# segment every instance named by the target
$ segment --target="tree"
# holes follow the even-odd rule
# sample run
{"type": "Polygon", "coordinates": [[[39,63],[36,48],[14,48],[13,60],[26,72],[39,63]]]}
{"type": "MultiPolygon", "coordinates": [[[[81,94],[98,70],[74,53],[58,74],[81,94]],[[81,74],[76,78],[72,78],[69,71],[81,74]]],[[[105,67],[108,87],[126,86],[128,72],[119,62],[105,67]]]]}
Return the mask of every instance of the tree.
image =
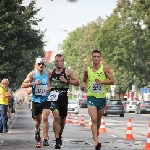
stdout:
{"type": "Polygon", "coordinates": [[[22,6],[22,0],[8,0],[2,0],[0,4],[0,51],[1,55],[0,64],[0,79],[7,77],[10,81],[10,85],[13,89],[18,88],[28,72],[32,70],[34,67],[35,59],[39,56],[44,56],[44,49],[43,51],[44,42],[43,40],[44,32],[43,32],[32,27],[38,25],[38,22],[42,21],[42,19],[37,19],[35,16],[40,9],[35,8],[35,1],[31,1],[31,3],[27,6],[22,6]]]}
{"type": "Polygon", "coordinates": [[[147,27],[147,23],[149,16],[148,12],[148,7],[150,2],[146,1],[135,0],[131,1],[129,0],[123,1],[125,0],[119,0],[117,6],[114,10],[112,14],[108,17],[105,23],[101,29],[100,28],[98,36],[95,42],[97,44],[98,48],[102,50],[103,54],[107,57],[105,57],[105,61],[114,69],[115,73],[116,79],[115,83],[122,87],[126,87],[127,90],[134,75],[136,75],[136,83],[139,87],[144,85],[147,79],[150,79],[149,75],[150,71],[148,65],[147,65],[149,61],[149,53],[148,53],[150,46],[149,38],[148,38],[150,33],[148,28],[147,27]],[[123,80],[125,81],[123,82],[119,82],[120,80],[124,78],[124,73],[129,76],[123,80]],[[120,69],[125,71],[122,74],[118,73],[120,69]],[[146,28],[142,29],[142,25],[146,25],[146,28]],[[144,11],[140,12],[144,9],[144,11]],[[136,64],[135,66],[133,65],[136,64]]]}
{"type": "Polygon", "coordinates": [[[91,54],[94,48],[95,49],[98,47],[94,44],[94,40],[97,36],[97,32],[102,25],[104,21],[104,20],[99,17],[95,22],[92,22],[86,25],[76,29],[75,31],[69,33],[67,38],[63,41],[62,47],[63,51],[63,55],[65,56],[65,61],[67,62],[67,66],[70,66],[75,72],[75,73],[78,77],[80,80],[83,76],[83,73],[85,69],[89,66],[91,66],[91,54]]]}

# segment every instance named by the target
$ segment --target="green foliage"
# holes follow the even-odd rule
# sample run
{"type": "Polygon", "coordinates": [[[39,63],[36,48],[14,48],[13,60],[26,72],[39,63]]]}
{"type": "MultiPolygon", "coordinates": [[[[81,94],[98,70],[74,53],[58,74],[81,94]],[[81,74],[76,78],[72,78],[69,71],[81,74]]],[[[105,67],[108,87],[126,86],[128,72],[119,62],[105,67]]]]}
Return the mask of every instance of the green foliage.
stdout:
{"type": "Polygon", "coordinates": [[[34,29],[33,26],[38,25],[38,22],[42,20],[41,19],[37,19],[34,17],[40,9],[35,8],[35,1],[31,1],[31,3],[27,6],[21,6],[22,2],[22,0],[10,0],[9,3],[5,0],[2,0],[0,4],[0,52],[1,56],[0,63],[0,79],[7,78],[10,80],[10,86],[14,89],[19,88],[21,83],[24,79],[28,72],[32,70],[34,66],[35,60],[38,56],[44,57],[43,45],[44,47],[43,35],[44,37],[44,32],[34,29]]]}
{"type": "Polygon", "coordinates": [[[96,41],[96,42],[98,46],[102,51],[105,57],[105,61],[113,68],[114,68],[115,76],[115,82],[118,87],[123,87],[125,90],[132,87],[128,86],[134,83],[133,78],[134,74],[136,77],[136,84],[138,87],[142,86],[147,82],[145,81],[150,80],[150,76],[149,75],[150,71],[148,65],[149,60],[150,62],[149,55],[150,43],[148,38],[150,33],[148,28],[146,27],[147,22],[146,24],[145,18],[147,21],[147,8],[143,11],[144,7],[147,6],[148,2],[140,1],[139,0],[129,1],[120,0],[118,3],[116,8],[109,18],[108,17],[103,27],[99,32],[100,33],[96,41]],[[146,28],[143,29],[142,26],[145,26],[146,28]]]}
{"type": "Polygon", "coordinates": [[[94,40],[97,35],[97,32],[102,25],[104,21],[100,18],[99,18],[94,22],[92,22],[87,25],[88,26],[83,26],[70,33],[69,34],[67,39],[63,41],[62,49],[64,50],[63,53],[63,54],[65,57],[65,61],[67,62],[67,66],[69,66],[75,71],[75,75],[80,79],[83,77],[83,73],[85,69],[89,66],[91,66],[91,54],[93,50],[97,48],[95,44],[94,45],[94,40]]]}
{"type": "Polygon", "coordinates": [[[120,92],[120,89],[124,92],[132,87],[132,84],[137,83],[135,84],[139,87],[145,86],[150,79],[150,52],[149,54],[150,48],[150,0],[118,0],[116,7],[110,16],[108,16],[106,20],[99,18],[94,22],[89,23],[87,26],[83,26],[68,34],[69,37],[64,41],[62,47],[64,51],[65,58],[68,66],[71,66],[75,71],[77,75],[81,78],[83,71],[87,66],[91,66],[91,53],[93,49],[100,49],[105,63],[111,67],[114,73],[115,83],[117,87],[116,91],[120,92]],[[133,79],[135,74],[135,80],[133,79]]]}

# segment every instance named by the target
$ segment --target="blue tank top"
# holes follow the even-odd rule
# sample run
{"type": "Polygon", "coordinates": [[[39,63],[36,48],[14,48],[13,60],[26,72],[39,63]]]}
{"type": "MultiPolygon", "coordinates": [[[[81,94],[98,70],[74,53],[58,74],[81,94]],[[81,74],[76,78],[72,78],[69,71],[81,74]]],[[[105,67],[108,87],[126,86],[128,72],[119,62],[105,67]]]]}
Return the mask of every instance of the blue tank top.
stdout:
{"type": "Polygon", "coordinates": [[[40,103],[44,102],[48,100],[48,97],[50,93],[46,92],[46,90],[48,86],[48,75],[44,70],[43,74],[39,74],[38,71],[35,70],[34,73],[33,82],[37,81],[35,80],[40,80],[40,85],[36,85],[32,86],[32,101],[35,102],[40,103]]]}

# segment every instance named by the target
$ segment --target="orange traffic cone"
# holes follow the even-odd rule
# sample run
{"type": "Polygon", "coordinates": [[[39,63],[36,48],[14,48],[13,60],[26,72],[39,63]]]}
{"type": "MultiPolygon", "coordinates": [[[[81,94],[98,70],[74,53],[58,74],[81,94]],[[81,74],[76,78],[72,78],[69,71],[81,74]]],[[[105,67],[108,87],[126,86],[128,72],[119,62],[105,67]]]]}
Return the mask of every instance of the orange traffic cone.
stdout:
{"type": "Polygon", "coordinates": [[[71,113],[69,116],[69,124],[70,124],[74,123],[72,121],[71,113]]]}
{"type": "Polygon", "coordinates": [[[82,115],[80,123],[80,126],[85,126],[84,117],[84,115],[82,115]]]}
{"type": "Polygon", "coordinates": [[[147,140],[146,147],[142,149],[145,150],[150,150],[150,122],[149,124],[148,132],[147,136],[147,140]]]}
{"type": "Polygon", "coordinates": [[[101,119],[101,123],[100,127],[99,132],[107,132],[105,126],[105,122],[104,115],[101,119]]]}
{"type": "Polygon", "coordinates": [[[126,138],[124,139],[129,140],[134,140],[134,138],[132,132],[132,128],[131,119],[128,119],[127,128],[126,138]]]}
{"type": "Polygon", "coordinates": [[[74,125],[78,125],[78,120],[77,113],[75,117],[74,125]]]}
{"type": "Polygon", "coordinates": [[[69,123],[69,113],[66,118],[66,123],[69,123]]]}
{"type": "Polygon", "coordinates": [[[90,116],[90,120],[87,128],[90,129],[92,129],[92,121],[90,116]]]}

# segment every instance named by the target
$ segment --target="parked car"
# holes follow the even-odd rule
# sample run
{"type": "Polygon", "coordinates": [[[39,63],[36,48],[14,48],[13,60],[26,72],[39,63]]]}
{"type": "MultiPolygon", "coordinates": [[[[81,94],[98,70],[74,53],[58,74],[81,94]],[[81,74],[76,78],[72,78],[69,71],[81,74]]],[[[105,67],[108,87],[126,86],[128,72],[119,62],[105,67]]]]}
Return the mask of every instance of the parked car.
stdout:
{"type": "Polygon", "coordinates": [[[125,106],[125,112],[127,113],[131,112],[135,112],[135,110],[137,106],[137,102],[135,101],[129,101],[125,106]]]}
{"type": "Polygon", "coordinates": [[[71,113],[79,114],[79,106],[77,102],[78,101],[72,100],[68,100],[68,112],[71,113]]]}
{"type": "Polygon", "coordinates": [[[78,101],[79,106],[80,104],[83,100],[83,98],[79,98],[78,101]]]}
{"type": "Polygon", "coordinates": [[[80,103],[80,108],[87,108],[87,100],[82,100],[80,103]]]}
{"type": "Polygon", "coordinates": [[[109,100],[108,100],[105,108],[104,115],[105,116],[109,115],[107,114],[120,115],[120,117],[124,117],[124,105],[123,105],[121,100],[120,99],[116,100],[111,100],[113,99],[109,100]]]}
{"type": "Polygon", "coordinates": [[[136,109],[135,110],[135,114],[149,113],[150,113],[150,101],[142,101],[138,103],[136,109]]]}

